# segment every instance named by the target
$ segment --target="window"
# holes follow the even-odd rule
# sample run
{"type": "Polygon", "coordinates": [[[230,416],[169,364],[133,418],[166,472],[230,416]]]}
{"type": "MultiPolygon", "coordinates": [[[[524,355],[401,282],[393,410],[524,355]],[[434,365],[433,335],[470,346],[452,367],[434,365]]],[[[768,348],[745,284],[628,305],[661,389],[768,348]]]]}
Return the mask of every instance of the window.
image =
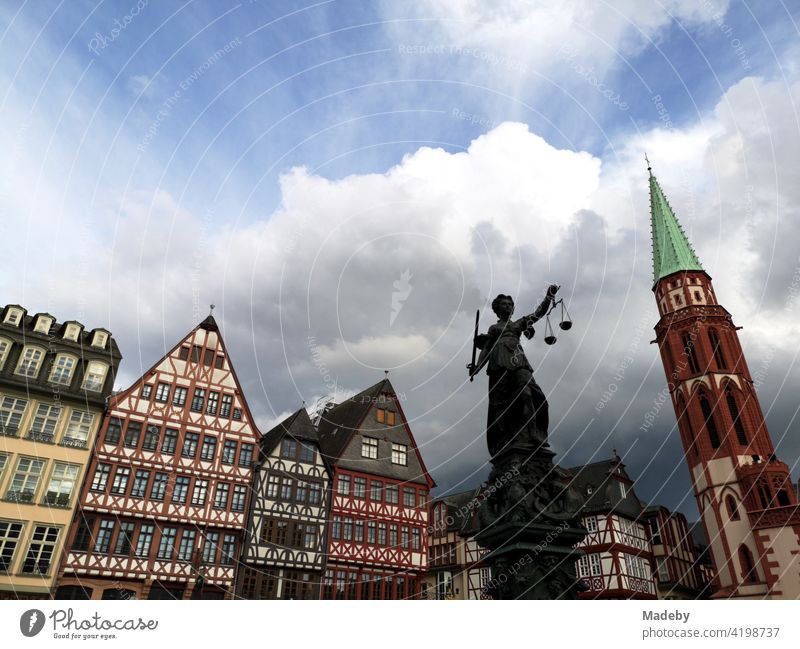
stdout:
{"type": "Polygon", "coordinates": [[[209,367],[213,366],[214,356],[214,350],[210,349],[205,349],[203,357],[203,364],[209,367]]]}
{"type": "Polygon", "coordinates": [[[342,533],[342,522],[340,516],[334,516],[333,518],[331,535],[333,539],[337,540],[341,539],[342,533]]]}
{"type": "Polygon", "coordinates": [[[273,499],[277,498],[279,490],[280,482],[280,477],[274,474],[270,474],[268,478],[267,493],[267,497],[273,499]]]}
{"type": "Polygon", "coordinates": [[[142,498],[145,496],[150,474],[150,470],[140,470],[142,469],[136,471],[134,481],[130,495],[133,498],[142,498]]]}
{"type": "Polygon", "coordinates": [[[20,522],[0,520],[0,572],[6,572],[10,570],[15,552],[21,536],[24,525],[20,522]]]}
{"type": "Polygon", "coordinates": [[[716,449],[720,447],[720,442],[715,420],[713,416],[712,409],[706,396],[703,392],[700,397],[700,404],[709,438],[712,448],[716,449]]]}
{"type": "Polygon", "coordinates": [[[343,531],[343,540],[350,541],[352,540],[353,530],[353,520],[349,517],[344,518],[343,531]]]}
{"type": "Polygon", "coordinates": [[[739,554],[742,567],[742,575],[746,582],[757,582],[758,578],[754,563],[752,554],[748,548],[744,545],[741,545],[739,549],[739,554]]]}
{"type": "Polygon", "coordinates": [[[53,364],[49,379],[51,383],[68,386],[71,382],[77,361],[76,357],[66,354],[58,354],[53,364]]]}
{"type": "Polygon", "coordinates": [[[367,521],[367,543],[374,545],[376,542],[376,523],[373,521],[367,521]]]}
{"type": "Polygon", "coordinates": [[[600,556],[597,552],[589,555],[591,575],[596,576],[601,575],[601,565],[600,556]]]}
{"type": "Polygon", "coordinates": [[[683,354],[687,357],[692,375],[700,372],[694,342],[689,333],[685,333],[682,335],[683,349],[683,354]]]}
{"type": "Polygon", "coordinates": [[[312,481],[309,485],[309,496],[308,500],[309,504],[314,505],[319,505],[321,501],[321,484],[312,481]]]}
{"type": "Polygon", "coordinates": [[[421,533],[419,528],[415,527],[411,529],[412,541],[412,551],[420,551],[421,547],[421,533]]]}
{"type": "Polygon", "coordinates": [[[100,520],[100,523],[93,550],[96,553],[104,554],[108,553],[115,525],[114,521],[109,519],[100,520]]]}
{"type": "Polygon", "coordinates": [[[45,460],[24,457],[20,457],[18,461],[16,471],[12,479],[6,499],[10,501],[32,503],[34,499],[35,493],[45,464],[45,460]]]}
{"type": "Polygon", "coordinates": [[[419,508],[424,509],[427,507],[427,494],[424,490],[420,490],[419,493],[419,508]]]}
{"type": "Polygon", "coordinates": [[[208,400],[206,406],[206,414],[211,415],[216,415],[218,407],[220,394],[217,392],[210,392],[208,396],[208,400]]]}
{"type": "Polygon", "coordinates": [[[197,506],[203,506],[205,505],[208,489],[208,485],[209,481],[207,480],[196,479],[192,497],[192,505],[197,506]]]}
{"type": "Polygon", "coordinates": [[[108,365],[99,361],[90,361],[87,366],[87,368],[84,376],[83,387],[84,390],[93,391],[101,391],[105,382],[108,369],[108,365]]]}
{"type": "Polygon", "coordinates": [[[105,491],[112,466],[106,463],[97,463],[91,485],[91,490],[96,491],[105,491]]]}
{"type": "Polygon", "coordinates": [[[160,441],[161,430],[158,425],[149,424],[147,425],[145,435],[142,446],[142,450],[151,451],[155,451],[158,447],[159,439],[160,441]]]}
{"type": "Polygon", "coordinates": [[[42,525],[37,525],[34,529],[30,544],[22,567],[22,573],[27,574],[34,574],[45,575],[49,572],[53,555],[59,535],[60,529],[57,527],[42,525]]]}
{"type": "Polygon", "coordinates": [[[119,418],[113,417],[109,419],[105,435],[105,444],[117,445],[120,439],[122,427],[122,422],[119,418]]]}
{"type": "Polygon", "coordinates": [[[370,500],[373,502],[382,502],[382,497],[383,484],[381,481],[373,480],[370,483],[370,500]]]}
{"type": "Polygon", "coordinates": [[[385,488],[385,499],[388,504],[398,504],[399,500],[399,490],[397,485],[393,485],[387,484],[385,488]]]}
{"type": "Polygon", "coordinates": [[[21,355],[16,370],[16,374],[30,378],[35,378],[38,374],[42,362],[44,358],[44,351],[39,347],[26,346],[21,355]]]}
{"type": "Polygon", "coordinates": [[[726,502],[728,507],[728,512],[731,520],[740,520],[740,516],[737,505],[735,499],[731,496],[729,494],[726,498],[726,502]]]}
{"type": "Polygon", "coordinates": [[[4,453],[0,452],[0,483],[2,480],[3,475],[8,459],[8,455],[4,453]]]}
{"type": "Polygon", "coordinates": [[[300,443],[300,454],[299,458],[301,462],[312,464],[316,463],[315,462],[315,451],[314,447],[308,444],[304,443],[300,443]]]}
{"type": "Polygon", "coordinates": [[[136,448],[138,445],[143,423],[136,421],[129,421],[127,425],[125,434],[124,445],[129,448],[136,448]]]}
{"type": "Polygon", "coordinates": [[[82,327],[80,324],[74,323],[68,323],[66,327],[63,337],[64,339],[73,341],[77,341],[79,335],[80,335],[82,327]]]}
{"type": "Polygon", "coordinates": [[[282,500],[288,501],[292,499],[292,489],[294,481],[293,479],[287,476],[284,476],[281,481],[281,485],[280,496],[282,500]]]}
{"type": "Polygon", "coordinates": [[[46,491],[44,500],[46,504],[64,507],[69,506],[79,471],[79,465],[66,464],[59,462],[55,462],[48,487],[46,491]]]}
{"type": "Polygon", "coordinates": [[[201,459],[208,461],[213,461],[215,454],[217,441],[216,437],[210,436],[203,436],[203,442],[201,452],[201,459]]]}
{"type": "Polygon", "coordinates": [[[130,473],[130,468],[127,467],[117,466],[114,477],[114,478],[110,492],[114,494],[124,495],[128,484],[130,473]]]}
{"type": "Polygon", "coordinates": [[[361,453],[362,457],[370,459],[377,459],[378,455],[378,439],[369,437],[363,437],[362,442],[361,453]]]}
{"type": "Polygon", "coordinates": [[[392,443],[392,450],[391,459],[392,463],[405,466],[407,465],[407,445],[392,443]]]}
{"type": "Polygon", "coordinates": [[[715,361],[718,369],[722,370],[727,369],[727,364],[724,357],[720,341],[717,333],[715,329],[709,329],[708,334],[709,340],[715,361]]]}
{"type": "Polygon", "coordinates": [[[85,411],[77,410],[72,410],[61,445],[80,448],[86,448],[88,444],[88,439],[94,419],[94,414],[85,411]]]}
{"type": "Polygon", "coordinates": [[[240,408],[234,408],[233,411],[233,419],[239,422],[242,418],[242,413],[240,408]]]}
{"type": "Polygon", "coordinates": [[[288,438],[284,438],[281,443],[281,457],[291,459],[295,458],[297,454],[297,443],[294,439],[288,438]]]}
{"type": "Polygon", "coordinates": [[[260,535],[260,542],[265,543],[271,543],[274,535],[274,525],[275,521],[272,519],[267,519],[262,521],[262,527],[260,535]]]}
{"type": "Polygon", "coordinates": [[[28,436],[29,439],[50,443],[54,441],[55,435],[55,431],[61,412],[61,406],[40,403],[37,408],[28,436]]]}
{"type": "Polygon", "coordinates": [[[364,499],[366,496],[366,487],[367,483],[366,478],[356,477],[355,476],[353,484],[353,497],[360,499],[364,499]]]}
{"type": "Polygon", "coordinates": [[[186,401],[187,395],[187,388],[179,386],[176,386],[174,391],[173,398],[173,405],[179,407],[184,406],[186,401]]]}
{"type": "Polygon", "coordinates": [[[5,396],[0,402],[0,433],[7,436],[16,436],[22,417],[26,409],[28,400],[5,396]]]}
{"type": "Polygon", "coordinates": [[[224,443],[222,458],[222,463],[225,464],[229,464],[229,465],[234,463],[238,446],[238,441],[227,439],[224,443]]]}
{"type": "Polygon", "coordinates": [[[225,418],[229,418],[231,413],[231,409],[233,401],[232,395],[226,394],[222,395],[221,403],[220,416],[225,418]]]}
{"type": "Polygon", "coordinates": [[[597,531],[597,520],[595,516],[591,516],[584,519],[584,523],[586,528],[588,532],[592,533],[597,531]]]}
{"type": "Polygon", "coordinates": [[[401,529],[401,544],[404,549],[410,549],[410,529],[404,525],[401,529]]]}
{"type": "Polygon", "coordinates": [[[340,475],[338,479],[338,483],[337,492],[340,495],[348,496],[350,493],[351,480],[350,476],[346,475],[340,475]]]}
{"type": "Polygon", "coordinates": [[[196,530],[183,529],[178,554],[178,561],[190,562],[192,558],[196,534],[196,530]]]}
{"type": "Polygon", "coordinates": [[[232,534],[224,534],[223,541],[221,563],[223,565],[234,565],[235,559],[236,537],[232,534]]]}
{"type": "Polygon", "coordinates": [[[200,355],[201,349],[198,345],[193,345],[191,351],[191,362],[196,363],[200,362],[200,355]]]}
{"type": "Polygon", "coordinates": [[[53,322],[52,318],[47,317],[39,315],[36,318],[34,329],[35,332],[44,334],[48,334],[53,322]]]}
{"type": "Polygon", "coordinates": [[[250,467],[252,463],[253,456],[253,452],[254,448],[252,444],[243,443],[241,446],[239,458],[239,466],[246,467],[250,467]]]}
{"type": "MultiPolygon", "coordinates": [[[[312,550],[316,549],[317,539],[317,527],[312,524],[306,524],[304,532],[303,547],[306,549],[312,550]]],[[[363,533],[363,521],[362,524],[362,535],[363,533]]]]}
{"type": "Polygon", "coordinates": [[[187,498],[189,486],[191,481],[190,477],[186,476],[177,476],[175,482],[175,486],[172,495],[172,502],[175,503],[184,504],[187,498]]]}
{"type": "Polygon", "coordinates": [[[6,339],[0,338],[0,370],[4,365],[6,360],[9,352],[12,346],[12,342],[6,339]]]}
{"type": "Polygon", "coordinates": [[[174,454],[176,448],[178,435],[178,430],[166,428],[165,432],[164,437],[162,444],[161,451],[164,454],[174,454]]]}
{"type": "Polygon", "coordinates": [[[205,389],[201,388],[195,388],[193,397],[191,405],[191,410],[197,412],[202,412],[205,399],[205,389]]]}
{"type": "Polygon", "coordinates": [[[364,537],[364,520],[356,519],[354,523],[354,538],[355,542],[359,543],[363,543],[364,537]]]}
{"type": "Polygon", "coordinates": [[[296,490],[295,499],[297,503],[303,503],[307,501],[308,484],[304,481],[298,478],[296,482],[296,490]]]}
{"type": "Polygon", "coordinates": [[[216,484],[216,487],[214,501],[214,507],[218,509],[226,509],[228,505],[228,501],[230,488],[230,484],[222,482],[216,484]]]}
{"type": "Polygon", "coordinates": [[[244,511],[245,507],[246,493],[246,486],[242,485],[235,485],[233,489],[233,495],[231,505],[231,511],[239,512],[244,511]]]}
{"type": "Polygon", "coordinates": [[[183,457],[194,458],[196,454],[199,437],[199,433],[186,432],[182,448],[181,454],[183,457]]]}
{"type": "Polygon", "coordinates": [[[670,581],[668,566],[665,558],[658,558],[657,561],[657,570],[658,580],[664,582],[670,581]]]}
{"type": "Polygon", "coordinates": [[[176,536],[177,536],[177,528],[170,527],[166,527],[162,529],[157,555],[158,559],[172,559],[174,553],[176,536]]]}
{"type": "Polygon", "coordinates": [[[620,482],[618,483],[621,497],[624,498],[627,496],[627,485],[624,483],[620,482]]]}
{"type": "Polygon", "coordinates": [[[143,384],[140,394],[141,399],[146,400],[150,400],[152,391],[152,385],[148,384],[143,384]]]}
{"type": "Polygon", "coordinates": [[[168,477],[168,475],[164,473],[156,473],[154,476],[153,483],[151,488],[150,497],[151,500],[159,501],[163,501],[165,494],[168,477]]]}
{"type": "Polygon", "coordinates": [[[412,488],[403,488],[403,503],[404,507],[409,508],[416,508],[416,490],[412,488]]]}
{"type": "Polygon", "coordinates": [[[91,544],[92,531],[94,526],[94,518],[90,517],[88,518],[82,513],[79,520],[72,546],[72,550],[83,552],[87,552],[91,544]]]}
{"type": "Polygon", "coordinates": [[[378,527],[377,532],[378,532],[377,537],[377,544],[381,546],[386,546],[386,523],[379,523],[377,527],[378,527]]]}
{"type": "Polygon", "coordinates": [[[384,423],[390,426],[395,426],[395,412],[385,409],[376,409],[376,418],[378,423],[384,423]]]}
{"type": "Polygon", "coordinates": [[[139,533],[137,540],[135,553],[137,557],[147,557],[149,554],[154,532],[154,525],[150,524],[142,524],[139,533]]]}
{"type": "Polygon", "coordinates": [[[398,548],[398,526],[395,524],[389,524],[389,544],[391,548],[398,548]]]}
{"type": "Polygon", "coordinates": [[[7,312],[5,317],[4,322],[11,325],[16,326],[18,325],[21,319],[23,311],[17,308],[9,308],[7,312]]]}
{"type": "Polygon", "coordinates": [[[736,400],[730,387],[726,388],[726,401],[730,416],[733,422],[734,429],[736,433],[737,439],[740,445],[747,446],[748,442],[738,406],[736,400]]]}
{"type": "Polygon", "coordinates": [[[91,343],[91,346],[96,347],[101,349],[105,348],[108,337],[108,333],[99,330],[94,332],[91,343]]]}
{"type": "Polygon", "coordinates": [[[133,536],[135,525],[131,522],[120,522],[120,528],[114,550],[114,554],[128,556],[131,552],[133,536]]]}
{"type": "Polygon", "coordinates": [[[155,399],[156,401],[164,403],[168,402],[169,398],[170,388],[170,384],[168,383],[159,382],[157,387],[155,399]]]}
{"type": "Polygon", "coordinates": [[[214,563],[217,552],[217,546],[219,539],[219,534],[215,532],[208,532],[205,536],[205,540],[203,548],[202,557],[204,563],[214,563]]]}
{"type": "Polygon", "coordinates": [[[217,369],[222,369],[224,368],[224,364],[225,358],[223,355],[217,355],[215,359],[215,362],[214,367],[217,369]]]}
{"type": "Polygon", "coordinates": [[[182,346],[179,351],[179,359],[184,361],[188,359],[189,355],[189,347],[185,346],[182,346]]]}

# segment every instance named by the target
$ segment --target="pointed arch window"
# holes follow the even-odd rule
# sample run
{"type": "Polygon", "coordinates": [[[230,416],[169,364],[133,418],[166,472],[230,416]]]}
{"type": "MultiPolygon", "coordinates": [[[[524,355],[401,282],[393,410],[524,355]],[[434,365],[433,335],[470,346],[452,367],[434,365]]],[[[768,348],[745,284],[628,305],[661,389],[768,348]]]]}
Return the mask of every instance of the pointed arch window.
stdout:
{"type": "Polygon", "coordinates": [[[720,440],[716,423],[711,406],[705,393],[701,393],[700,398],[700,404],[709,438],[712,448],[716,449],[720,447],[720,440]]]}
{"type": "Polygon", "coordinates": [[[678,416],[681,427],[685,432],[689,445],[695,456],[699,455],[697,443],[686,406],[683,397],[678,397],[678,416]]]}
{"type": "Polygon", "coordinates": [[[709,329],[708,334],[709,340],[715,361],[718,369],[722,370],[727,369],[727,365],[718,335],[715,329],[709,329]]]}
{"type": "Polygon", "coordinates": [[[752,554],[748,548],[744,545],[739,546],[739,555],[742,567],[743,579],[748,582],[756,582],[758,578],[756,572],[752,554]]]}
{"type": "Polygon", "coordinates": [[[759,499],[760,506],[765,509],[769,508],[772,500],[770,490],[768,484],[763,480],[759,480],[756,491],[759,499]]]}
{"type": "Polygon", "coordinates": [[[683,350],[689,364],[691,372],[695,374],[699,373],[699,365],[693,340],[691,339],[690,334],[687,332],[682,335],[683,350]]]}
{"type": "Polygon", "coordinates": [[[726,396],[726,401],[730,416],[733,422],[733,426],[736,433],[737,439],[740,445],[747,446],[748,442],[738,405],[732,391],[731,387],[729,386],[725,390],[726,396]]]}
{"type": "Polygon", "coordinates": [[[733,496],[729,495],[726,498],[726,502],[728,510],[729,515],[731,520],[740,520],[740,515],[738,509],[737,503],[733,496]]]}

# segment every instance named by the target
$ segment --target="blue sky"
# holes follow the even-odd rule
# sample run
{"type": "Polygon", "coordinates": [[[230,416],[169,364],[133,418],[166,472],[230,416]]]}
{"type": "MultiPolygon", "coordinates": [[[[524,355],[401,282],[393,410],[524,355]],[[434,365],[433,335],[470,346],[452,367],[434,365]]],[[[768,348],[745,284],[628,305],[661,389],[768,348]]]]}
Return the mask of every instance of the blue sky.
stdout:
{"type": "Polygon", "coordinates": [[[663,372],[647,336],[657,317],[650,290],[645,150],[726,305],[741,324],[752,371],[767,357],[761,400],[790,465],[800,456],[792,402],[797,389],[793,227],[797,224],[798,64],[797,12],[789,4],[673,0],[653,3],[424,0],[417,2],[141,2],[5,2],[0,9],[0,173],[0,249],[10,268],[0,279],[4,300],[111,328],[126,355],[118,383],[130,382],[215,304],[240,373],[263,426],[330,391],[317,359],[336,375],[335,389],[356,391],[383,377],[375,368],[390,368],[397,387],[410,395],[407,407],[435,478],[445,488],[469,487],[487,474],[480,394],[462,381],[471,316],[501,290],[533,305],[550,279],[563,284],[576,319],[574,334],[552,349],[530,348],[556,413],[554,443],[568,465],[605,458],[616,447],[641,480],[643,495],[692,512],[671,410],[659,413],[656,428],[642,435],[639,426],[663,387],[663,372]],[[648,325],[614,402],[600,413],[595,407],[641,321],[648,325]],[[413,289],[400,315],[387,330],[393,284],[409,268],[413,289]]]}

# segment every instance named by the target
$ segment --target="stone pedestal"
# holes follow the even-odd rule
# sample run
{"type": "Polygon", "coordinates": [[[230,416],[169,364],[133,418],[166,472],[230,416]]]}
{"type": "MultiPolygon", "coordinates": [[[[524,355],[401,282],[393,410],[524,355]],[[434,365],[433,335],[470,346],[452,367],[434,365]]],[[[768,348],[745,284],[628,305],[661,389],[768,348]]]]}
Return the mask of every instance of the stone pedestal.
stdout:
{"type": "Polygon", "coordinates": [[[490,552],[486,559],[492,569],[492,578],[486,593],[497,599],[576,599],[579,591],[586,588],[576,578],[575,563],[584,552],[573,548],[586,536],[586,530],[580,526],[578,514],[582,500],[564,481],[562,472],[553,464],[554,454],[546,444],[535,446],[524,443],[514,443],[495,455],[492,461],[493,466],[478,513],[480,529],[475,540],[490,552]]]}

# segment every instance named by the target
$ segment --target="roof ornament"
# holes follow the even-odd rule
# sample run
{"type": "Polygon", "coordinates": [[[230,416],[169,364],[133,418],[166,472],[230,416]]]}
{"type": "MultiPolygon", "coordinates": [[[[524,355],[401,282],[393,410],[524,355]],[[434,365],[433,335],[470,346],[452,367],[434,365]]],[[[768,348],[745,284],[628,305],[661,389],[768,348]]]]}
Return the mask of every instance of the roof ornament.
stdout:
{"type": "Polygon", "coordinates": [[[651,165],[647,155],[645,151],[644,157],[647,165],[647,169],[651,177],[652,177],[652,174],[651,165]]]}
{"type": "Polygon", "coordinates": [[[215,307],[215,305],[214,304],[210,304],[210,310],[209,315],[213,315],[213,311],[215,307]]]}

